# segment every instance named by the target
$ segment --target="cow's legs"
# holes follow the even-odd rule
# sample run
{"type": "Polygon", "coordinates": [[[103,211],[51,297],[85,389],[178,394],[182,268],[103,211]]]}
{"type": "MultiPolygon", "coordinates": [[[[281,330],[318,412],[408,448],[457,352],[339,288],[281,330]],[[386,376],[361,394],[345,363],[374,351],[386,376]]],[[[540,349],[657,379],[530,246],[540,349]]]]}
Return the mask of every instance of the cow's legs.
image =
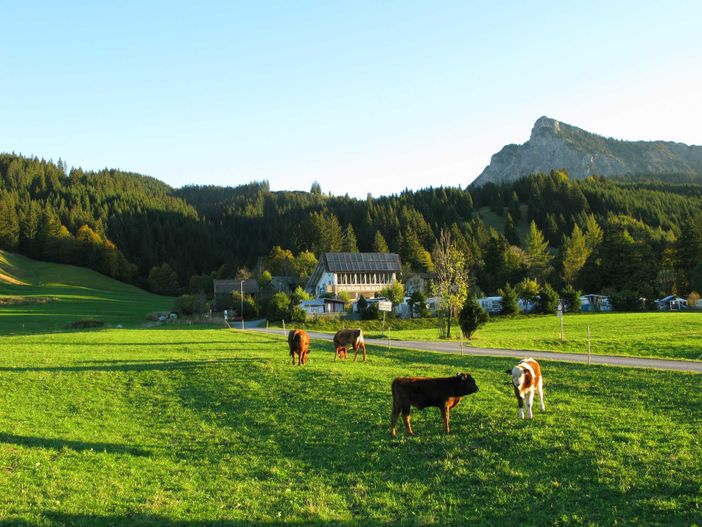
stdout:
{"type": "Polygon", "coordinates": [[[399,405],[396,400],[393,400],[393,406],[391,414],[390,433],[392,437],[396,437],[396,425],[401,409],[399,405]]]}
{"type": "Polygon", "coordinates": [[[363,344],[362,347],[363,362],[366,362],[366,351],[365,344],[363,344]]]}
{"type": "Polygon", "coordinates": [[[295,363],[295,354],[296,353],[292,352],[290,354],[292,358],[292,364],[294,367],[295,363]]]}
{"type": "Polygon", "coordinates": [[[353,346],[354,352],[354,356],[353,360],[354,362],[356,361],[359,347],[356,345],[353,346]]]}
{"type": "Polygon", "coordinates": [[[540,401],[541,411],[545,411],[544,399],[543,388],[543,379],[541,378],[540,377],[538,385],[538,389],[540,397],[540,401]]]}
{"type": "Polygon", "coordinates": [[[450,410],[448,404],[449,403],[444,403],[444,404],[441,408],[441,412],[443,420],[444,428],[445,433],[448,434],[450,433],[450,410]]]}
{"type": "Polygon", "coordinates": [[[414,435],[411,427],[410,416],[410,407],[408,406],[402,408],[403,418],[408,435],[412,436],[414,435]]]}
{"type": "Polygon", "coordinates": [[[533,419],[532,409],[534,396],[534,390],[531,390],[529,394],[527,395],[526,402],[527,415],[529,419],[533,419]]]}
{"type": "Polygon", "coordinates": [[[524,403],[524,399],[518,393],[517,397],[518,401],[519,413],[519,418],[522,419],[524,418],[524,407],[523,409],[524,403]]]}

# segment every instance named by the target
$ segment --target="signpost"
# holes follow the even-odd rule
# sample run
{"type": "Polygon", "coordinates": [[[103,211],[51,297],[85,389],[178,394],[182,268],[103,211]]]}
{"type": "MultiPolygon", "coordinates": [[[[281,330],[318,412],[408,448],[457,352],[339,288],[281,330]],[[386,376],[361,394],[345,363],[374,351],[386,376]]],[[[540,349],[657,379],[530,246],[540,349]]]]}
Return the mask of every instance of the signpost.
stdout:
{"type": "MultiPolygon", "coordinates": [[[[382,336],[384,336],[385,317],[385,313],[392,311],[392,301],[378,301],[378,310],[383,312],[382,332],[382,336]]],[[[388,348],[390,348],[390,344],[389,335],[388,336],[388,348]]]]}

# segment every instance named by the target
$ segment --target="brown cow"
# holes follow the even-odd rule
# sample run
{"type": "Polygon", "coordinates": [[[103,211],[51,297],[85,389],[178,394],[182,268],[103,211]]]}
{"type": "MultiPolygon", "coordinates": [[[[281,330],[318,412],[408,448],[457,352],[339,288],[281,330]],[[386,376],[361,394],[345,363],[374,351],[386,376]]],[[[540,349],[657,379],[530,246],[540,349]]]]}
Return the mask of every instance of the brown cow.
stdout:
{"type": "Polygon", "coordinates": [[[462,397],[478,391],[478,387],[473,378],[468,373],[459,373],[455,376],[443,378],[397,377],[392,383],[393,406],[391,415],[390,432],[392,437],[396,437],[396,425],[399,414],[402,412],[407,433],[412,437],[413,433],[410,422],[410,411],[412,405],[421,410],[431,406],[440,408],[443,419],[445,433],[450,433],[450,409],[456,406],[460,401],[462,397]]]}
{"type": "Polygon", "coordinates": [[[308,334],[303,330],[300,329],[290,330],[288,337],[288,342],[292,359],[292,364],[295,365],[295,354],[298,353],[298,365],[306,364],[309,351],[310,339],[308,334]]]}
{"type": "Polygon", "coordinates": [[[354,361],[356,361],[359,348],[362,350],[363,363],[366,361],[366,349],[362,329],[344,329],[337,332],[334,337],[335,354],[335,358],[347,358],[347,350],[350,345],[354,350],[354,361]]]}

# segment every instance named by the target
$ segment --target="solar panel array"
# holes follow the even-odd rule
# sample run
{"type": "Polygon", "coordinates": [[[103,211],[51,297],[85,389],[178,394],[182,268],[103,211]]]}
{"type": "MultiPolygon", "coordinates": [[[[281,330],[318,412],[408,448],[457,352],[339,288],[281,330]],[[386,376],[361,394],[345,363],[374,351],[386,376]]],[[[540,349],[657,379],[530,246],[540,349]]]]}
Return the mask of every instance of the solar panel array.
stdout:
{"type": "Polygon", "coordinates": [[[392,253],[325,253],[328,272],[354,272],[377,271],[401,272],[401,265],[399,255],[392,253]]]}

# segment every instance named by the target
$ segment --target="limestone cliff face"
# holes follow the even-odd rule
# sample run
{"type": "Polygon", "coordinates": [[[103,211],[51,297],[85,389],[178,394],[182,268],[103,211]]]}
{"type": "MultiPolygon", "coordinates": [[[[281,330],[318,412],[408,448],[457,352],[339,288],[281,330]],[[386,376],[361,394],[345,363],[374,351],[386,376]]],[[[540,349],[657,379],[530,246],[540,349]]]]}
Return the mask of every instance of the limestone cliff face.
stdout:
{"type": "Polygon", "coordinates": [[[498,184],[512,181],[534,173],[563,169],[567,170],[572,179],[584,178],[591,175],[616,176],[639,174],[653,175],[658,174],[702,174],[702,146],[690,146],[680,143],[660,141],[622,141],[603,137],[547,117],[541,117],[535,123],[529,140],[521,145],[508,145],[492,156],[490,163],[471,185],[480,186],[490,182],[498,184]]]}

